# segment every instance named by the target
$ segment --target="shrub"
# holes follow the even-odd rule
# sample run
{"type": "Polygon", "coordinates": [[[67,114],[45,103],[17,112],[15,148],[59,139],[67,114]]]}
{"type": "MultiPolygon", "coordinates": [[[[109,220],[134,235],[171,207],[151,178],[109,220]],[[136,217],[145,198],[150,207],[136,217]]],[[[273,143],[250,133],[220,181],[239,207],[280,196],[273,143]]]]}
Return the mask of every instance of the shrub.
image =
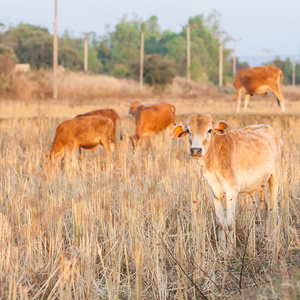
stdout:
{"type": "Polygon", "coordinates": [[[0,74],[7,74],[13,71],[14,66],[17,61],[17,58],[15,54],[13,49],[2,44],[0,44],[0,74]]]}
{"type": "Polygon", "coordinates": [[[120,78],[128,77],[129,71],[127,67],[125,65],[121,64],[115,64],[112,68],[110,72],[109,73],[110,75],[115,77],[120,78]]]}
{"type": "Polygon", "coordinates": [[[82,58],[78,52],[74,49],[70,47],[66,46],[65,46],[58,50],[58,64],[62,65],[66,68],[72,70],[77,70],[75,71],[83,70],[83,62],[82,58]]]}
{"type": "MultiPolygon", "coordinates": [[[[145,83],[155,87],[157,89],[165,89],[166,85],[171,84],[173,79],[177,74],[176,68],[173,60],[170,60],[167,56],[163,57],[159,54],[150,54],[146,56],[144,62],[144,79],[145,83]]],[[[139,79],[140,65],[138,61],[133,66],[133,72],[136,79],[139,79]]]]}

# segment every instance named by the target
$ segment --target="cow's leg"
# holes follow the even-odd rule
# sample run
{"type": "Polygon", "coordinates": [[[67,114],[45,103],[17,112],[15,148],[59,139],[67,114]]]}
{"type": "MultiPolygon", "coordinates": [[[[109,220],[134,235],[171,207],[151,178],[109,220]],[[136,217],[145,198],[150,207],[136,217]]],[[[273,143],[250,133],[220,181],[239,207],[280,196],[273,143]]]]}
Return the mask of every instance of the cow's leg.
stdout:
{"type": "MultiPolygon", "coordinates": [[[[78,149],[79,153],[79,161],[82,161],[83,159],[83,150],[80,146],[78,149]]],[[[89,149],[90,151],[92,150],[90,149],[89,149]]]]}
{"type": "Polygon", "coordinates": [[[240,109],[241,100],[242,94],[242,89],[239,89],[237,92],[237,113],[239,113],[240,109]]]}
{"type": "Polygon", "coordinates": [[[250,94],[246,94],[245,96],[244,105],[244,112],[248,111],[247,110],[248,105],[250,98],[251,95],[250,94]]]}
{"type": "Polygon", "coordinates": [[[228,235],[229,241],[229,248],[232,248],[233,245],[235,245],[233,238],[234,234],[235,216],[235,212],[238,195],[238,193],[234,191],[226,191],[226,206],[227,210],[226,215],[226,227],[228,235]]]}
{"type": "Polygon", "coordinates": [[[155,143],[156,145],[155,140],[155,136],[153,133],[150,137],[150,141],[153,154],[155,151],[155,143]]]}
{"type": "Polygon", "coordinates": [[[211,188],[210,187],[211,196],[214,203],[215,213],[216,213],[217,221],[219,224],[219,230],[218,235],[219,241],[221,248],[225,250],[226,248],[226,243],[225,230],[226,222],[225,217],[223,204],[221,199],[216,198],[211,188]]]}
{"type": "Polygon", "coordinates": [[[277,203],[277,199],[279,184],[279,178],[273,174],[272,174],[269,180],[270,196],[270,204],[268,205],[269,207],[269,213],[270,215],[272,211],[275,215],[277,213],[278,207],[277,203]]]}
{"type": "Polygon", "coordinates": [[[147,144],[149,140],[149,136],[145,136],[141,137],[141,146],[143,150],[147,148],[147,144]]]}
{"type": "Polygon", "coordinates": [[[109,139],[114,140],[112,141],[116,141],[116,128],[115,124],[112,126],[111,126],[108,132],[109,139]]]}
{"type": "Polygon", "coordinates": [[[269,180],[270,196],[270,201],[268,204],[268,216],[266,224],[266,234],[270,236],[271,233],[275,228],[277,221],[277,197],[278,193],[279,181],[277,177],[272,174],[269,180]]]}
{"type": "Polygon", "coordinates": [[[101,135],[101,142],[105,149],[106,153],[106,154],[110,160],[111,156],[111,153],[112,151],[109,139],[107,135],[103,135],[102,137],[101,135]]]}
{"type": "Polygon", "coordinates": [[[164,139],[165,137],[166,135],[168,138],[169,134],[169,133],[174,126],[175,123],[171,123],[171,124],[167,126],[165,131],[164,134],[164,139]]]}
{"type": "Polygon", "coordinates": [[[76,148],[74,142],[70,142],[65,145],[65,155],[63,161],[63,169],[66,165],[68,160],[69,163],[70,162],[72,167],[75,167],[76,155],[76,148]]]}
{"type": "Polygon", "coordinates": [[[259,189],[258,193],[259,195],[260,203],[261,207],[265,214],[266,214],[268,206],[267,205],[266,198],[264,192],[264,186],[263,186],[259,189]]]}

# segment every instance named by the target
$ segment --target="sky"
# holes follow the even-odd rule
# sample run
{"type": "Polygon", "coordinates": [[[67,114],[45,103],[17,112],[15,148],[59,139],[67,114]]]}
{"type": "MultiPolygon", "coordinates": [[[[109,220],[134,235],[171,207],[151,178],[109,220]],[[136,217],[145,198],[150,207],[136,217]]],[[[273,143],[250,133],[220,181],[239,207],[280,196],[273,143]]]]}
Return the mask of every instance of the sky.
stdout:
{"type": "MultiPolygon", "coordinates": [[[[100,36],[107,33],[108,28],[113,29],[126,13],[130,17],[134,13],[144,20],[155,14],[158,18],[159,24],[163,30],[169,29],[176,32],[180,31],[182,26],[187,24],[189,18],[199,14],[209,15],[214,10],[221,12],[221,27],[231,38],[242,39],[237,44],[237,56],[255,61],[266,57],[265,49],[271,50],[271,58],[278,55],[291,57],[299,60],[300,56],[300,0],[188,0],[111,0],[107,1],[99,0],[58,0],[58,34],[62,34],[66,29],[78,38],[87,32],[93,31],[100,36]]],[[[52,34],[54,30],[54,0],[0,0],[0,21],[6,25],[17,25],[22,22],[47,27],[52,34]]],[[[227,47],[231,49],[232,45],[228,42],[227,47]]]]}

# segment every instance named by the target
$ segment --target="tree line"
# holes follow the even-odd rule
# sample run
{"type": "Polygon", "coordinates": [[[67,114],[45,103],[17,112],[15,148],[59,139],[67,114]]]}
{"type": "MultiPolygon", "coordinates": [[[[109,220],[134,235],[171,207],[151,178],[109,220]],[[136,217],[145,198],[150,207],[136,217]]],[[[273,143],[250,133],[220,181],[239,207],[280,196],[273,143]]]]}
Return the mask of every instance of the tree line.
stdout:
{"type": "MultiPolygon", "coordinates": [[[[145,36],[144,81],[148,84],[154,86],[162,86],[172,82],[174,75],[185,76],[187,71],[186,64],[187,55],[186,44],[186,31],[185,27],[178,33],[168,30],[162,31],[158,23],[158,19],[155,15],[144,21],[135,16],[129,19],[125,16],[115,27],[104,36],[98,37],[95,32],[86,33],[89,39],[88,58],[89,71],[93,73],[106,74],[120,78],[126,77],[138,79],[139,75],[141,32],[143,31],[145,36]]],[[[214,12],[208,16],[198,15],[189,19],[189,24],[198,26],[191,29],[191,79],[197,82],[213,84],[218,84],[219,53],[218,36],[222,34],[226,45],[223,49],[223,74],[225,82],[233,82],[232,61],[232,50],[226,47],[229,38],[226,33],[221,30],[220,23],[220,16],[218,12],[214,12]]],[[[51,68],[53,59],[53,38],[48,29],[28,24],[21,24],[3,31],[0,35],[0,55],[8,61],[22,63],[29,63],[32,69],[51,68]]],[[[58,40],[58,63],[68,69],[75,71],[83,70],[84,47],[82,38],[74,38],[66,31],[58,40]]],[[[291,60],[282,61],[277,59],[271,63],[283,69],[286,83],[290,83],[292,76],[291,60]]],[[[242,63],[237,59],[237,70],[248,67],[248,63],[242,63]]],[[[300,69],[297,67],[297,79],[300,80],[300,69]]]]}

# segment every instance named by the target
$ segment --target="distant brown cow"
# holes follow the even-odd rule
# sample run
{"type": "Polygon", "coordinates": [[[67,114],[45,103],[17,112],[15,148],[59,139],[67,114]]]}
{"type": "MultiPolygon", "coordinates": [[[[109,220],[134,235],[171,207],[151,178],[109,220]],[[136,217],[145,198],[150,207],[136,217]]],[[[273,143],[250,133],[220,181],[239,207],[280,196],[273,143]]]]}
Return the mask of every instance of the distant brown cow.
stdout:
{"type": "Polygon", "coordinates": [[[135,117],[136,121],[136,124],[139,118],[140,112],[143,107],[145,107],[145,105],[138,101],[133,101],[135,102],[132,102],[128,111],[128,115],[129,114],[135,117]]]}
{"type": "Polygon", "coordinates": [[[121,120],[118,113],[113,109],[99,109],[101,110],[96,110],[83,114],[78,115],[74,118],[76,118],[84,116],[90,116],[94,115],[106,117],[110,118],[113,122],[114,125],[110,133],[108,134],[116,140],[116,133],[117,121],[119,121],[120,131],[120,138],[122,141],[122,127],[121,120]]]}
{"type": "Polygon", "coordinates": [[[156,104],[149,106],[145,106],[140,110],[139,115],[137,122],[135,135],[130,137],[132,144],[134,148],[138,145],[139,140],[142,139],[142,147],[145,147],[149,137],[152,137],[167,128],[171,128],[174,124],[175,113],[176,109],[173,105],[165,103],[156,104]]]}
{"type": "Polygon", "coordinates": [[[65,150],[71,154],[74,155],[76,148],[83,148],[92,151],[99,145],[103,145],[106,151],[110,154],[114,149],[116,142],[113,136],[108,135],[111,133],[114,126],[113,122],[110,118],[101,116],[84,116],[62,122],[57,128],[56,133],[52,147],[50,151],[50,157],[58,160],[64,157],[65,150]]]}
{"type": "Polygon", "coordinates": [[[269,209],[270,215],[277,210],[277,197],[279,184],[281,176],[281,155],[283,147],[283,143],[270,126],[262,124],[249,126],[237,131],[232,130],[231,125],[225,121],[214,122],[210,115],[200,114],[195,114],[190,116],[186,125],[182,124],[177,125],[170,131],[170,136],[174,138],[180,138],[189,137],[191,146],[189,151],[191,156],[199,161],[201,168],[201,174],[208,182],[215,207],[217,217],[221,225],[219,241],[225,246],[225,232],[227,231],[231,244],[233,241],[233,232],[235,220],[235,210],[239,193],[247,193],[252,196],[255,192],[261,190],[269,181],[270,195],[270,205],[269,209]],[[225,200],[222,204],[222,199],[225,195],[225,200]],[[226,208],[226,218],[223,203],[226,208]]]}
{"type": "Polygon", "coordinates": [[[280,87],[282,84],[283,75],[282,71],[278,68],[273,66],[259,66],[257,67],[242,69],[238,72],[237,76],[234,82],[234,85],[237,90],[237,113],[239,113],[242,93],[245,93],[244,111],[246,111],[250,97],[256,94],[266,94],[267,90],[271,90],[276,96],[278,105],[281,106],[283,113],[285,109],[284,101],[284,97],[281,91],[280,87]]]}

